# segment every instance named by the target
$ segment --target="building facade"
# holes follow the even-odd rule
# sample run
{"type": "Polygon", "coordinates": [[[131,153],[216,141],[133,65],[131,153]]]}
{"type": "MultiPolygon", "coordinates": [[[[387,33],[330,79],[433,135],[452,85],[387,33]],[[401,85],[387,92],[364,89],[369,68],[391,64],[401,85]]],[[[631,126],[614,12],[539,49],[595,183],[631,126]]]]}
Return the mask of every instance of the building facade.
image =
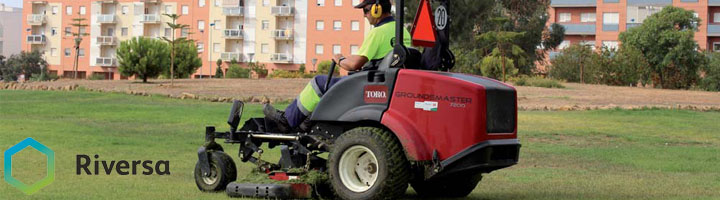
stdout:
{"type": "Polygon", "coordinates": [[[89,34],[83,37],[79,52],[78,73],[79,78],[86,78],[92,75],[101,75],[108,79],[128,79],[117,72],[118,62],[115,51],[120,42],[136,37],[147,37],[152,38],[171,37],[172,29],[166,24],[172,20],[163,14],[177,14],[181,16],[176,23],[187,24],[189,28],[175,31],[175,35],[186,37],[196,41],[203,66],[192,75],[193,79],[215,75],[217,59],[224,60],[223,68],[226,69],[230,60],[235,60],[244,65],[249,62],[257,62],[265,65],[271,73],[276,69],[297,70],[305,63],[307,71],[312,71],[313,63],[331,59],[331,48],[339,48],[341,53],[347,55],[362,42],[364,32],[369,25],[363,19],[362,12],[352,8],[360,0],[158,0],[103,0],[81,1],[55,0],[24,0],[22,31],[23,50],[41,50],[50,66],[50,72],[63,77],[72,77],[75,52],[75,37],[67,32],[79,32],[89,34]],[[74,18],[85,18],[86,28],[78,28],[72,26],[74,18]],[[330,25],[323,30],[318,29],[316,21],[322,21],[330,25]],[[336,21],[340,21],[340,29],[332,27],[336,21]],[[318,44],[327,49],[317,53],[318,44]]]}
{"type": "MultiPolygon", "coordinates": [[[[620,33],[639,25],[649,16],[660,11],[667,6],[673,6],[692,11],[702,20],[695,35],[695,39],[702,50],[720,51],[720,0],[552,0],[549,11],[549,23],[558,23],[566,28],[565,39],[559,48],[564,48],[572,44],[585,44],[597,47],[617,47],[619,43],[618,39],[620,33]]],[[[558,52],[551,52],[549,57],[554,57],[558,52]]]]}
{"type": "Polygon", "coordinates": [[[21,40],[17,40],[21,38],[22,22],[22,9],[20,8],[9,7],[4,4],[0,4],[0,54],[7,58],[9,58],[11,55],[20,53],[21,49],[21,40]]]}

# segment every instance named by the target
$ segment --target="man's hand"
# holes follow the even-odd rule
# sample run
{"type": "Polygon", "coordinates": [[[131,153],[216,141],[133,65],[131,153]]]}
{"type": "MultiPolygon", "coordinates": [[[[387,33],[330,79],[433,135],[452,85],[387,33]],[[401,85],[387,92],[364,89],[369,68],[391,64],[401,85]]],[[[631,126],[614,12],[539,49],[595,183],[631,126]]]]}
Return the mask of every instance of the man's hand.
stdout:
{"type": "Polygon", "coordinates": [[[360,69],[368,60],[367,58],[363,56],[353,55],[350,56],[345,58],[340,64],[340,58],[344,56],[341,54],[337,54],[333,56],[333,60],[339,67],[348,71],[355,71],[360,69]]]}
{"type": "Polygon", "coordinates": [[[341,54],[335,54],[333,57],[333,61],[337,64],[339,64],[340,60],[341,57],[342,59],[343,55],[341,54]]]}

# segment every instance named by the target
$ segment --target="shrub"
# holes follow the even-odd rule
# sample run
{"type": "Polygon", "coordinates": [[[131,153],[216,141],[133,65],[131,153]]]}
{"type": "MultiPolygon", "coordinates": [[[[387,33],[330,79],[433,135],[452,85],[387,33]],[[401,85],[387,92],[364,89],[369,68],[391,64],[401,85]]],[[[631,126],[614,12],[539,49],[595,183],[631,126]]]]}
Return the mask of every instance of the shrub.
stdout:
{"type": "Polygon", "coordinates": [[[250,76],[250,69],[242,68],[240,65],[236,64],[231,64],[227,71],[226,78],[249,78],[250,76]]]}
{"type": "Polygon", "coordinates": [[[552,64],[549,68],[549,75],[551,78],[564,80],[570,82],[580,82],[580,76],[581,66],[583,69],[583,77],[586,82],[592,82],[592,78],[593,64],[597,64],[597,61],[594,61],[596,54],[593,53],[591,47],[583,45],[574,44],[561,51],[561,54],[552,59],[552,64]]]}
{"type": "Polygon", "coordinates": [[[267,77],[268,73],[268,71],[265,64],[253,63],[249,63],[249,68],[258,75],[258,78],[262,78],[267,77]]]}
{"type": "Polygon", "coordinates": [[[709,59],[709,63],[703,66],[702,70],[703,76],[700,81],[698,85],[701,88],[708,91],[720,91],[720,53],[711,53],[708,55],[709,59]]]}
{"type": "MultiPolygon", "coordinates": [[[[121,42],[117,49],[117,54],[119,61],[118,71],[125,77],[136,76],[146,82],[148,78],[154,78],[159,76],[163,70],[163,68],[169,68],[170,64],[170,48],[168,44],[161,40],[142,37],[135,37],[131,39],[121,42]]],[[[183,58],[175,58],[179,60],[183,58]]]]}
{"type": "Polygon", "coordinates": [[[291,71],[275,69],[273,72],[270,76],[272,78],[304,78],[304,74],[303,73],[291,71]]]}
{"type": "Polygon", "coordinates": [[[3,76],[3,80],[7,82],[12,81],[16,81],[19,74],[24,74],[27,80],[36,80],[39,78],[33,77],[43,74],[47,74],[47,63],[39,51],[25,52],[24,51],[19,54],[12,55],[11,57],[1,63],[0,68],[1,73],[3,76]]]}
{"type": "MultiPolygon", "coordinates": [[[[332,61],[328,60],[327,60],[319,63],[317,67],[317,73],[321,75],[327,75],[329,72],[330,66],[332,65],[332,61]]],[[[339,67],[336,65],[334,72],[334,76],[339,75],[339,67]]]]}
{"type": "Polygon", "coordinates": [[[647,61],[641,51],[638,50],[632,46],[624,45],[618,50],[604,48],[600,54],[600,55],[594,57],[593,61],[595,70],[597,69],[594,79],[601,84],[623,86],[633,85],[637,83],[641,80],[642,71],[649,68],[647,61]]]}
{"type": "Polygon", "coordinates": [[[565,88],[565,86],[560,83],[560,82],[556,80],[539,77],[538,77],[521,76],[514,79],[514,82],[516,86],[530,86],[535,87],[554,88],[565,88]]]}

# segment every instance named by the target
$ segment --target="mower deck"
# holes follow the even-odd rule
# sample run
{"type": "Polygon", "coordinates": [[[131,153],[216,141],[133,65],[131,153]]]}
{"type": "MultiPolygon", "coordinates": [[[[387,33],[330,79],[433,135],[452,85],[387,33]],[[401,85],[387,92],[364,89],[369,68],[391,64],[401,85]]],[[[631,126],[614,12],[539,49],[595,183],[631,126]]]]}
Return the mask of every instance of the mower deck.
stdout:
{"type": "Polygon", "coordinates": [[[312,189],[311,185],[304,183],[292,183],[270,184],[264,184],[242,183],[233,182],[228,185],[225,192],[231,197],[241,197],[264,198],[293,199],[305,199],[312,198],[312,189]]]}

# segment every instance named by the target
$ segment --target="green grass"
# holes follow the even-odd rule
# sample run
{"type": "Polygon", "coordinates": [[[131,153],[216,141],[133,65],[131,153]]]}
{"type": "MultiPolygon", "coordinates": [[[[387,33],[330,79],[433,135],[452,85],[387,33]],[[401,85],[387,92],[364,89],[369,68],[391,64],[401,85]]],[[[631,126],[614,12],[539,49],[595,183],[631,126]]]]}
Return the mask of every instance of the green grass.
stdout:
{"type": "Polygon", "coordinates": [[[535,87],[554,88],[565,88],[565,87],[561,82],[556,80],[539,77],[532,77],[522,76],[514,79],[514,84],[517,86],[530,86],[535,87]]]}
{"type": "MultiPolygon", "coordinates": [[[[0,91],[0,152],[31,136],[56,152],[56,181],[30,197],[4,183],[0,183],[0,199],[227,199],[224,193],[207,194],[197,191],[192,174],[197,156],[196,151],[203,141],[204,125],[214,125],[225,131],[225,123],[230,104],[164,98],[88,92],[22,91],[0,91]],[[170,160],[172,174],[167,176],[83,175],[75,175],[75,158],[76,154],[99,155],[101,160],[170,160]]],[[[519,117],[519,134],[522,144],[520,165],[487,174],[468,199],[720,199],[720,113],[649,109],[558,112],[520,112],[519,117]]],[[[20,167],[13,168],[15,176],[26,183],[44,177],[45,173],[42,169],[46,162],[38,152],[22,150],[12,161],[20,167]]],[[[260,105],[247,105],[244,118],[261,116],[260,105]]],[[[278,158],[276,151],[271,151],[262,157],[273,162],[278,158]]],[[[225,149],[236,159],[237,146],[224,145],[225,149]]],[[[238,162],[241,173],[249,172],[251,165],[238,162]]],[[[415,197],[414,192],[410,189],[407,197],[415,197]]]]}

